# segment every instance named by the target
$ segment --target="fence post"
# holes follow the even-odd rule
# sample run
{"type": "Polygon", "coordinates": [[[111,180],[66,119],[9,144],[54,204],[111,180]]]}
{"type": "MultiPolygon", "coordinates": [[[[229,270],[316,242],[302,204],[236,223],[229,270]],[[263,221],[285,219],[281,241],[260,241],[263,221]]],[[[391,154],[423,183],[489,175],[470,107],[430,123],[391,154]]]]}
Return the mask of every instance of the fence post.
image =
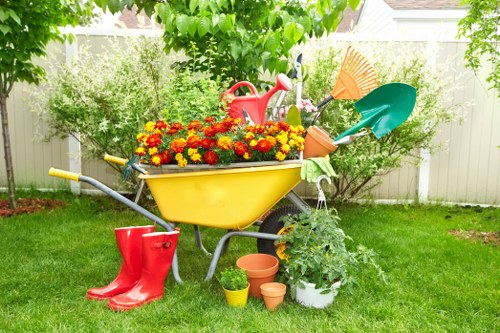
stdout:
{"type": "MultiPolygon", "coordinates": [[[[72,135],[68,136],[68,147],[69,169],[70,172],[81,174],[81,156],[80,133],[72,133],[72,135]]],[[[78,58],[78,43],[76,36],[71,44],[67,39],[65,42],[65,58],[66,64],[70,65],[72,62],[78,58]]],[[[71,192],[75,194],[81,194],[81,182],[70,182],[71,192]]]]}

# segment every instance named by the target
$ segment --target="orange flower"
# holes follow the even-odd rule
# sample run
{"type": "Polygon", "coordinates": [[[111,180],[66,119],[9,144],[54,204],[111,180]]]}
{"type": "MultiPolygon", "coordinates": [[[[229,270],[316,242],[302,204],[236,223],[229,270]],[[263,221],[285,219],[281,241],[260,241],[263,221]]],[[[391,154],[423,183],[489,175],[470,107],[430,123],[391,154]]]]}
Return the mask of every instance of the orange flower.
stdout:
{"type": "Polygon", "coordinates": [[[190,148],[194,148],[194,149],[198,148],[201,142],[201,140],[199,136],[197,135],[192,135],[187,138],[187,144],[190,148]]]}
{"type": "Polygon", "coordinates": [[[273,147],[272,143],[268,140],[266,139],[259,139],[256,147],[258,151],[262,153],[266,153],[270,151],[273,147]]]}
{"type": "Polygon", "coordinates": [[[201,122],[197,120],[192,120],[188,125],[188,130],[199,130],[203,128],[203,126],[201,122]]]}
{"type": "Polygon", "coordinates": [[[235,152],[236,155],[241,157],[242,156],[248,151],[248,149],[244,142],[238,141],[233,144],[233,148],[235,152]]]}
{"type": "Polygon", "coordinates": [[[181,153],[185,148],[187,144],[186,140],[183,138],[178,138],[180,139],[176,139],[171,142],[170,147],[175,153],[181,153]]]}
{"type": "Polygon", "coordinates": [[[161,136],[157,134],[152,134],[154,135],[151,135],[147,138],[146,143],[149,148],[157,147],[162,143],[161,136]]]}

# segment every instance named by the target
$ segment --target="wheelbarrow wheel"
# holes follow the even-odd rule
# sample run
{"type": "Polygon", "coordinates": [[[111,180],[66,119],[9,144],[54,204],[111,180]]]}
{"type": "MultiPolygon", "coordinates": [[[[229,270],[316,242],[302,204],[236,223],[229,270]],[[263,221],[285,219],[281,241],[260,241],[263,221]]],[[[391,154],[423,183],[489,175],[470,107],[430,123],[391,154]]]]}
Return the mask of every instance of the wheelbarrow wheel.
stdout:
{"type": "MultiPolygon", "coordinates": [[[[263,221],[259,229],[259,232],[264,233],[276,234],[278,235],[285,234],[288,230],[284,228],[284,224],[279,219],[284,216],[298,214],[301,212],[297,207],[291,205],[278,208],[272,211],[263,221]]],[[[257,239],[257,248],[259,253],[269,254],[277,257],[281,259],[285,258],[284,252],[285,244],[281,244],[275,245],[273,240],[257,239]]]]}

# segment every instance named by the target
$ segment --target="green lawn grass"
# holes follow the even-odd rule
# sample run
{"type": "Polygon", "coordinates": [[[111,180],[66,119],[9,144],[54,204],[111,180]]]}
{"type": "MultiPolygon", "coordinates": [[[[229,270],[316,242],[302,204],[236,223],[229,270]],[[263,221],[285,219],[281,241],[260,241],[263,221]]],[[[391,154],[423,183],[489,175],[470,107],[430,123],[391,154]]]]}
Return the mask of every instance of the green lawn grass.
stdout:
{"type": "MultiPolygon", "coordinates": [[[[121,262],[115,243],[113,229],[117,227],[148,224],[147,220],[105,197],[76,197],[66,194],[49,193],[42,196],[60,198],[68,202],[66,207],[34,214],[0,219],[0,332],[298,332],[499,332],[499,274],[500,252],[497,246],[457,238],[447,233],[451,229],[494,231],[500,230],[500,209],[493,209],[428,206],[401,206],[351,205],[339,207],[342,228],[355,240],[353,244],[362,243],[379,253],[378,261],[387,273],[388,285],[377,279],[374,271],[363,271],[359,277],[359,284],[350,292],[342,288],[333,305],[324,310],[312,310],[288,300],[275,312],[269,313],[261,300],[251,299],[245,309],[234,309],[227,306],[221,289],[216,281],[204,282],[210,260],[196,248],[191,225],[182,225],[178,251],[183,285],[177,285],[169,274],[163,299],[125,313],[111,312],[104,301],[88,301],[85,297],[87,288],[105,285],[114,278],[121,262]]],[[[234,238],[226,255],[220,259],[218,270],[233,264],[239,256],[256,251],[255,239],[234,238]]],[[[224,230],[202,229],[206,248],[213,250],[224,230]]]]}

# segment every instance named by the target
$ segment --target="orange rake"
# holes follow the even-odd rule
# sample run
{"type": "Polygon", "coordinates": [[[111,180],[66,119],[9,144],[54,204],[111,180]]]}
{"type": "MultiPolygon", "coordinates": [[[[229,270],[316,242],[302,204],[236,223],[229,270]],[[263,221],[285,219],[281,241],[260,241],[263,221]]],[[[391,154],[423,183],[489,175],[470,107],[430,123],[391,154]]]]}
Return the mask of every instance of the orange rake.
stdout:
{"type": "Polygon", "coordinates": [[[377,76],[373,67],[362,55],[351,46],[348,47],[348,48],[334,87],[329,96],[317,105],[318,109],[322,107],[334,99],[359,99],[363,97],[372,90],[378,87],[377,76]]]}

